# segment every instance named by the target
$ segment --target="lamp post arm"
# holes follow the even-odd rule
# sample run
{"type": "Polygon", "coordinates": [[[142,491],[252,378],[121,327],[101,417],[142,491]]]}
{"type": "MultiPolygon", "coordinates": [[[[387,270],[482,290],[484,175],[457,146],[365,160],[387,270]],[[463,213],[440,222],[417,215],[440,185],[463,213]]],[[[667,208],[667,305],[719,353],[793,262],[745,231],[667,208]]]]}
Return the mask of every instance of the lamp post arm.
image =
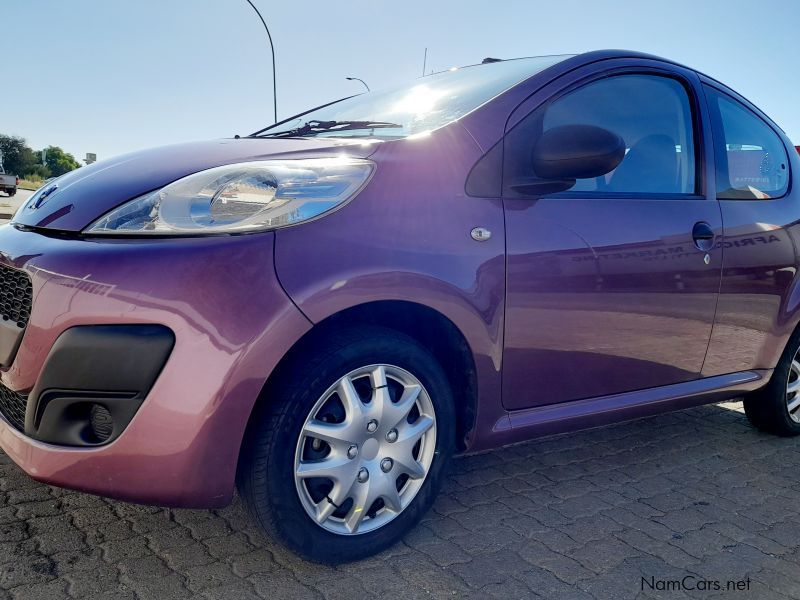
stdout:
{"type": "Polygon", "coordinates": [[[273,90],[274,120],[277,124],[277,96],[276,73],[276,63],[274,46],[270,31],[263,17],[251,0],[246,0],[257,14],[261,21],[267,33],[271,49],[272,59],[273,90]]]}

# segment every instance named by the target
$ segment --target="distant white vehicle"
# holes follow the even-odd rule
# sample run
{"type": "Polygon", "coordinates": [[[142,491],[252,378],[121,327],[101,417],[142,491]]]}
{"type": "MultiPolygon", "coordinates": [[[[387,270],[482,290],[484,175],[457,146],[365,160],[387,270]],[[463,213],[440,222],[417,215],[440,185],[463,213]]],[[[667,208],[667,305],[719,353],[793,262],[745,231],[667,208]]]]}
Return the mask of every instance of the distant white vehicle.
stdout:
{"type": "Polygon", "coordinates": [[[15,196],[19,182],[19,178],[18,176],[6,174],[2,165],[0,163],[0,191],[5,192],[9,196],[15,196]]]}

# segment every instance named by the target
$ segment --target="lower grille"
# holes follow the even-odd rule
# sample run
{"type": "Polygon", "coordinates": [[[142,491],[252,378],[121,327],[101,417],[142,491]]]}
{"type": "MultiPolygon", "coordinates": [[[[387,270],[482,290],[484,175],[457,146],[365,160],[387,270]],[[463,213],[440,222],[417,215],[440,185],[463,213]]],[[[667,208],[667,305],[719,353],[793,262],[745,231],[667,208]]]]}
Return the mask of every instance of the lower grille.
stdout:
{"type": "Polygon", "coordinates": [[[0,383],[0,413],[19,431],[24,432],[27,401],[28,397],[11,390],[0,383]]]}

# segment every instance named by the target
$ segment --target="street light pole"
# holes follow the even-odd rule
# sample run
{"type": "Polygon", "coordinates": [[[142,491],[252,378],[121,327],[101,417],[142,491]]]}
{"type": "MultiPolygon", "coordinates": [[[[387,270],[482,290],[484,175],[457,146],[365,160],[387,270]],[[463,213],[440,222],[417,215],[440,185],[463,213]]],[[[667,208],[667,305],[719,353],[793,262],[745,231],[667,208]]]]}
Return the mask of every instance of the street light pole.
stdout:
{"type": "Polygon", "coordinates": [[[361,82],[365,87],[367,91],[367,92],[371,91],[369,87],[364,80],[356,77],[346,77],[347,80],[351,81],[355,80],[361,82]]]}
{"type": "Polygon", "coordinates": [[[267,33],[271,49],[272,59],[273,89],[274,111],[274,120],[277,124],[277,92],[276,79],[275,56],[273,41],[268,27],[263,17],[251,0],[246,0],[257,14],[261,21],[267,33]]]}

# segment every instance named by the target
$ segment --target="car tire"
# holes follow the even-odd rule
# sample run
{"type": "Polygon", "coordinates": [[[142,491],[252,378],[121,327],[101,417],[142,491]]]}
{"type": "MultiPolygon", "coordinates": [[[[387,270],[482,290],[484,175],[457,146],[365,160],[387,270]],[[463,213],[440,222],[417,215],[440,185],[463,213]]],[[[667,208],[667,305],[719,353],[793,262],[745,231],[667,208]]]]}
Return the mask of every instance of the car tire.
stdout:
{"type": "Polygon", "coordinates": [[[313,345],[277,372],[277,381],[270,383],[249,424],[236,481],[245,505],[263,528],[305,559],[332,565],[368,557],[390,547],[416,525],[432,504],[439,489],[455,446],[455,420],[452,394],[447,377],[435,358],[412,338],[390,329],[372,326],[331,332],[326,343],[313,345]],[[314,477],[319,473],[335,477],[314,477]]]}
{"type": "Polygon", "coordinates": [[[744,407],[746,415],[751,424],[762,431],[782,436],[793,436],[800,435],[800,331],[796,331],[791,337],[767,385],[747,395],[744,399],[744,407]]]}

